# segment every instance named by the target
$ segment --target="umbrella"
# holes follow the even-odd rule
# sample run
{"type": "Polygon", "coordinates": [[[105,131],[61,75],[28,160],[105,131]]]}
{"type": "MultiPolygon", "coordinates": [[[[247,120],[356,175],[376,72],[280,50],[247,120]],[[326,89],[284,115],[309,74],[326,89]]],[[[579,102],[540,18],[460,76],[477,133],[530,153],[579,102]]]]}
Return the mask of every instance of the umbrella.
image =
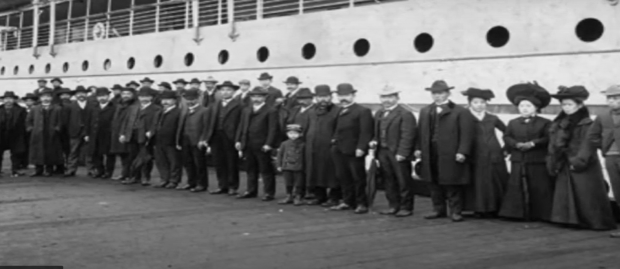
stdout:
{"type": "Polygon", "coordinates": [[[524,205],[524,219],[527,221],[531,220],[530,219],[530,202],[529,187],[527,175],[526,163],[522,163],[520,168],[521,174],[521,181],[524,205]]]}
{"type": "Polygon", "coordinates": [[[367,173],[367,187],[366,189],[368,202],[368,206],[371,207],[373,206],[378,186],[382,183],[381,180],[380,165],[377,159],[373,156],[371,160],[369,169],[367,173]]]}
{"type": "Polygon", "coordinates": [[[131,171],[138,171],[145,165],[153,159],[153,157],[147,148],[148,148],[149,141],[147,141],[145,145],[146,146],[141,147],[139,152],[136,157],[132,163],[131,167],[131,171]]]}

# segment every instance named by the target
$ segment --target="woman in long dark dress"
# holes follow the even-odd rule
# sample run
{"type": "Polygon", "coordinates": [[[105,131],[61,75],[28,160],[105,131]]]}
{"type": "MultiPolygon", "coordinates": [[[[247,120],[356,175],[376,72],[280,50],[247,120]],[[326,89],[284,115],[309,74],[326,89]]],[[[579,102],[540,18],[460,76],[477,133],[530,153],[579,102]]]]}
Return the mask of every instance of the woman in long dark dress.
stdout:
{"type": "Polygon", "coordinates": [[[470,111],[473,116],[477,129],[473,155],[470,159],[473,161],[472,172],[472,182],[467,188],[465,194],[465,211],[472,211],[483,217],[490,217],[496,215],[500,208],[506,186],[509,176],[504,156],[504,152],[496,134],[496,129],[504,133],[506,129],[505,124],[495,115],[486,112],[487,101],[495,97],[492,91],[473,88],[470,88],[462,94],[468,97],[470,111]]]}
{"type": "Polygon", "coordinates": [[[508,89],[507,95],[509,100],[518,107],[521,116],[510,121],[504,136],[507,151],[511,156],[511,173],[500,211],[498,215],[502,217],[527,220],[537,220],[550,221],[551,213],[554,183],[547,171],[546,160],[549,137],[548,131],[552,121],[536,115],[539,111],[550,103],[550,95],[545,89],[535,84],[526,83],[514,85],[508,89]]]}
{"type": "Polygon", "coordinates": [[[593,123],[588,110],[583,103],[589,96],[588,91],[581,85],[568,88],[561,87],[559,92],[552,96],[560,101],[563,110],[555,119],[550,129],[549,158],[547,163],[550,174],[554,175],[556,178],[551,221],[557,223],[596,230],[609,230],[617,228],[615,222],[605,186],[602,170],[596,150],[586,137],[589,128],[593,123]]]}

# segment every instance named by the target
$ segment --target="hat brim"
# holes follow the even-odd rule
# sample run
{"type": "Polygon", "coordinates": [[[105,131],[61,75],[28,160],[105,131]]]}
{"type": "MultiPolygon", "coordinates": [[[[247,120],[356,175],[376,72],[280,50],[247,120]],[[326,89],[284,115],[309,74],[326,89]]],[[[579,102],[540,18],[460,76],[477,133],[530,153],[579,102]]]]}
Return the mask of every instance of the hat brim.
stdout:
{"type": "Polygon", "coordinates": [[[267,77],[259,77],[258,80],[271,80],[274,78],[271,76],[267,77]]]}
{"type": "Polygon", "coordinates": [[[434,88],[430,87],[432,88],[426,88],[426,91],[435,92],[442,92],[449,91],[453,89],[454,89],[454,87],[440,88],[434,88]]]}
{"type": "Polygon", "coordinates": [[[402,91],[394,91],[392,92],[382,92],[377,95],[381,96],[388,96],[398,94],[402,91]]]}
{"type": "Polygon", "coordinates": [[[235,89],[233,90],[238,90],[239,88],[239,86],[235,85],[220,85],[216,86],[216,89],[220,89],[224,87],[229,87],[235,89]]]}
{"type": "Polygon", "coordinates": [[[294,84],[299,85],[303,83],[300,81],[285,81],[282,83],[289,84],[294,84]]]}
{"type": "Polygon", "coordinates": [[[0,98],[4,99],[5,98],[10,98],[19,99],[19,97],[17,96],[4,96],[0,97],[0,98]]]}
{"type": "Polygon", "coordinates": [[[208,83],[216,83],[219,81],[215,80],[204,80],[201,82],[208,83]]]}

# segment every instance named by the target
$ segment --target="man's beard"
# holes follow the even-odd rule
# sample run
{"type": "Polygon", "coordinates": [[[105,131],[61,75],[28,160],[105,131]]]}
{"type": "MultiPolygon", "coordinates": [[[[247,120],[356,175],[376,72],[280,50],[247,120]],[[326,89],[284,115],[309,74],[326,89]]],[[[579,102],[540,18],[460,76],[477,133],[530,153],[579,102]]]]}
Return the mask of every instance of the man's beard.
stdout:
{"type": "Polygon", "coordinates": [[[351,103],[349,100],[340,100],[340,104],[343,105],[347,105],[351,103]]]}
{"type": "Polygon", "coordinates": [[[328,107],[331,103],[332,102],[324,101],[320,101],[319,103],[318,101],[318,106],[323,107],[328,107]]]}

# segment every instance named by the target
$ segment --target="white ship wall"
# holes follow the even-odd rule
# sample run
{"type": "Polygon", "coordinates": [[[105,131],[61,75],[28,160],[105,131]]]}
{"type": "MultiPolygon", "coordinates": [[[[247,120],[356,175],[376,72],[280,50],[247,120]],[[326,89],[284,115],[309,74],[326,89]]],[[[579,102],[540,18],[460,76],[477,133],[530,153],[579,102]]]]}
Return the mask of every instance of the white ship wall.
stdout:
{"type": "MultiPolygon", "coordinates": [[[[620,84],[620,64],[618,8],[606,0],[462,0],[428,1],[414,0],[408,1],[236,23],[236,30],[240,37],[235,41],[230,40],[231,25],[204,27],[199,32],[204,39],[199,46],[193,41],[194,29],[61,45],[56,46],[57,57],[51,57],[49,47],[39,48],[40,58],[32,57],[33,49],[0,52],[0,65],[7,70],[0,77],[0,91],[13,90],[22,95],[34,89],[38,78],[62,77],[68,87],[95,85],[111,86],[148,76],[158,81],[171,81],[178,78],[206,78],[209,74],[221,80],[256,79],[261,72],[271,72],[276,87],[284,88],[282,81],[289,75],[299,76],[305,86],[351,82],[359,89],[358,102],[377,103],[376,91],[388,82],[403,90],[402,98],[406,103],[428,103],[431,96],[423,89],[438,79],[444,79],[460,91],[475,86],[493,89],[497,96],[495,104],[506,104],[505,89],[515,83],[534,80],[553,92],[560,85],[584,85],[593,92],[589,104],[604,104],[604,97],[597,93],[612,84],[620,84]],[[583,42],[575,34],[575,26],[584,18],[596,18],[605,25],[604,35],[595,42],[583,42]],[[487,31],[495,26],[504,26],[510,33],[510,39],[504,47],[492,48],[486,41],[487,31]],[[431,51],[420,53],[413,47],[413,40],[419,33],[430,33],[435,40],[431,51]],[[357,57],[353,51],[353,43],[360,38],[366,38],[372,47],[365,57],[357,57]],[[316,56],[310,60],[303,59],[301,51],[305,43],[313,43],[317,48],[316,56]],[[270,56],[264,63],[257,60],[257,50],[263,46],[269,48],[270,56]],[[222,65],[217,60],[221,49],[229,52],[229,61],[222,65]],[[185,65],[184,58],[187,53],[194,53],[195,61],[189,68],[185,65]],[[156,55],[163,56],[163,66],[155,68],[153,62],[156,55]],[[132,56],[137,61],[134,69],[128,70],[127,61],[132,56]],[[81,67],[84,60],[89,61],[89,71],[82,71],[81,67]],[[105,59],[111,59],[111,68],[104,70],[105,59]],[[71,66],[65,74],[61,68],[66,61],[71,66]],[[44,68],[49,62],[52,68],[46,75],[44,68]],[[36,66],[33,74],[27,73],[30,65],[36,66]],[[13,68],[19,65],[19,74],[13,75],[13,68]]],[[[465,99],[457,93],[454,101],[464,103],[465,99]]]]}

